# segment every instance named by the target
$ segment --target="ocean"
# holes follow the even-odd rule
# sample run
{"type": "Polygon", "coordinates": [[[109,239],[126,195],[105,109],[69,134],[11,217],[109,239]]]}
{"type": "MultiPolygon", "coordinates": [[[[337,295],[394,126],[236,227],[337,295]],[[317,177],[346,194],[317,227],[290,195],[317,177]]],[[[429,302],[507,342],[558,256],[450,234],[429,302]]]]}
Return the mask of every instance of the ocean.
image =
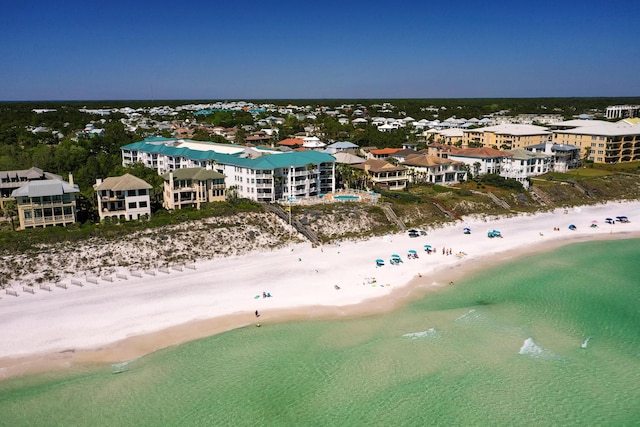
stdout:
{"type": "Polygon", "coordinates": [[[493,425],[640,425],[640,291],[639,240],[619,240],[573,244],[484,271],[390,313],[356,319],[299,322],[243,328],[157,352],[125,363],[105,366],[76,366],[64,371],[0,381],[0,425],[13,426],[224,426],[493,425]]]}

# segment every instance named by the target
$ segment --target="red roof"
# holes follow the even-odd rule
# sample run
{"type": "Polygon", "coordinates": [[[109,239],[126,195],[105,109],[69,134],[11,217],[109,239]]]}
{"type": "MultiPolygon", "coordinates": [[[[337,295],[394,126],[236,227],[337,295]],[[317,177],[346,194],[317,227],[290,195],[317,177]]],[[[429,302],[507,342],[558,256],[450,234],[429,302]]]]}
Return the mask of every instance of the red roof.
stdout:
{"type": "Polygon", "coordinates": [[[381,149],[374,149],[369,152],[375,155],[382,155],[386,154],[391,155],[403,149],[400,148],[385,148],[381,149]]]}
{"type": "Polygon", "coordinates": [[[289,138],[278,142],[278,145],[290,146],[294,146],[298,145],[301,146],[303,145],[303,140],[298,138],[289,138]]]}

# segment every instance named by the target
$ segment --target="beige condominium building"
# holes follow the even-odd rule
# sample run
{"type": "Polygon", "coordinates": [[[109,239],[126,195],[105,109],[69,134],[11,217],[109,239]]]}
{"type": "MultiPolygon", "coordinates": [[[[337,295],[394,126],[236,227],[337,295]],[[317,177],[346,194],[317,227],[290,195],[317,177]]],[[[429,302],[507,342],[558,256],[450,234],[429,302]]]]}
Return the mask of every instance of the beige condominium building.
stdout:
{"type": "Polygon", "coordinates": [[[614,163],[640,161],[640,125],[621,122],[614,123],[594,120],[586,121],[573,120],[562,124],[559,129],[554,130],[552,140],[553,144],[568,144],[580,147],[581,153],[581,158],[598,163],[614,163]]]}
{"type": "Polygon", "coordinates": [[[463,131],[462,143],[463,147],[492,147],[501,150],[510,150],[543,143],[550,140],[551,136],[551,132],[545,127],[533,125],[515,124],[503,124],[499,125],[473,129],[467,129],[463,131]]]}
{"type": "Polygon", "coordinates": [[[11,195],[16,201],[20,225],[20,229],[54,226],[65,226],[76,222],[76,200],[75,193],[79,192],[78,186],[73,184],[73,178],[70,173],[68,182],[58,179],[37,180],[29,182],[13,191],[11,195]]]}
{"type": "Polygon", "coordinates": [[[201,168],[182,168],[162,174],[164,181],[163,206],[167,209],[180,209],[184,207],[191,207],[200,208],[201,203],[220,201],[224,201],[226,197],[225,192],[225,176],[218,172],[201,168]]]}

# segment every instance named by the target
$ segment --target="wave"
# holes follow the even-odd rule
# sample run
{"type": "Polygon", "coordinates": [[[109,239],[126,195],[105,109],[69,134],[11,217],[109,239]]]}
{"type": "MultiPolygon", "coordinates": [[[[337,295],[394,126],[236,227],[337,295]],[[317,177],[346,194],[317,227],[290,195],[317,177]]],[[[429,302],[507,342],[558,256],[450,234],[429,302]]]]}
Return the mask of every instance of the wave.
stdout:
{"type": "Polygon", "coordinates": [[[137,359],[138,358],[118,363],[115,363],[111,365],[112,369],[112,374],[118,374],[122,373],[127,372],[129,371],[131,366],[137,359]]]}
{"type": "Polygon", "coordinates": [[[552,352],[546,349],[535,343],[532,338],[527,338],[524,342],[519,351],[519,354],[539,359],[560,359],[560,357],[556,355],[552,352]]]}
{"type": "Polygon", "coordinates": [[[402,335],[403,338],[414,339],[435,338],[439,338],[440,336],[436,329],[434,328],[430,328],[429,330],[417,332],[409,333],[402,335]]]}

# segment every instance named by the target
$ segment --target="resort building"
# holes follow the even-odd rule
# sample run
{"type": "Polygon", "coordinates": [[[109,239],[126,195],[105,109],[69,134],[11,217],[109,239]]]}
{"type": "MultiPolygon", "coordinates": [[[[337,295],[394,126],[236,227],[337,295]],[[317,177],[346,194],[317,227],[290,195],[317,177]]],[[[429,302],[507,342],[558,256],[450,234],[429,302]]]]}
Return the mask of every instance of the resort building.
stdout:
{"type": "Polygon", "coordinates": [[[450,159],[420,154],[414,154],[407,157],[403,164],[407,169],[409,182],[416,183],[427,183],[443,185],[453,185],[467,180],[467,171],[464,163],[450,159]]]}
{"type": "Polygon", "coordinates": [[[602,121],[591,120],[589,121],[573,121],[569,122],[572,127],[567,126],[565,122],[561,128],[554,130],[552,141],[555,144],[575,145],[581,149],[581,158],[598,163],[612,163],[640,161],[640,125],[632,125],[625,122],[614,123],[602,121]]]}
{"type": "Polygon", "coordinates": [[[227,189],[233,188],[238,197],[247,198],[261,202],[271,202],[285,200],[289,197],[304,198],[335,191],[335,158],[328,154],[312,150],[284,152],[257,147],[247,147],[230,144],[219,144],[198,141],[170,139],[154,137],[121,147],[123,158],[123,165],[139,162],[155,170],[160,174],[185,168],[199,167],[219,172],[225,176],[225,185],[227,189]]]}
{"type": "Polygon", "coordinates": [[[551,160],[550,169],[551,171],[564,173],[570,170],[580,167],[582,163],[580,155],[580,148],[574,145],[556,144],[548,142],[546,143],[525,147],[525,149],[534,152],[543,153],[550,156],[551,160]]]}
{"type": "Polygon", "coordinates": [[[523,148],[526,146],[539,144],[551,139],[551,133],[547,128],[534,125],[512,124],[501,124],[501,125],[472,129],[463,130],[462,146],[467,147],[491,147],[502,150],[511,150],[517,148],[523,148]]]}
{"type": "Polygon", "coordinates": [[[401,148],[384,148],[382,149],[372,149],[367,152],[367,159],[372,159],[381,160],[386,159],[392,156],[397,152],[401,150],[401,148]]]}
{"type": "Polygon", "coordinates": [[[478,176],[488,174],[500,174],[501,167],[507,158],[513,155],[508,152],[499,150],[489,147],[474,148],[456,149],[453,147],[448,153],[446,158],[458,161],[466,164],[473,175],[478,176]]]}
{"type": "Polygon", "coordinates": [[[79,192],[78,186],[73,184],[73,178],[70,173],[68,182],[58,179],[39,180],[31,181],[12,192],[11,197],[16,199],[20,225],[20,229],[54,226],[65,226],[76,222],[76,202],[75,193],[79,192]]]}
{"type": "Polygon", "coordinates": [[[506,179],[514,179],[521,183],[527,190],[530,185],[529,177],[542,175],[549,172],[551,163],[551,156],[540,152],[536,152],[523,149],[516,149],[511,151],[512,156],[505,157],[502,163],[500,171],[500,176],[506,179]]]}
{"type": "Polygon", "coordinates": [[[163,208],[171,210],[186,207],[193,207],[199,210],[201,203],[205,203],[217,201],[224,201],[226,197],[225,192],[225,179],[224,175],[215,171],[201,168],[185,168],[164,173],[162,176],[164,180],[163,203],[163,208]]]}
{"type": "Polygon", "coordinates": [[[107,218],[119,220],[136,220],[143,216],[150,216],[151,212],[150,191],[153,187],[145,181],[128,173],[118,177],[109,177],[104,180],[98,179],[94,186],[97,196],[98,213],[101,221],[107,218]]]}
{"type": "Polygon", "coordinates": [[[408,182],[407,169],[403,166],[397,166],[383,160],[369,159],[364,162],[364,163],[353,165],[353,168],[362,170],[366,173],[371,186],[376,186],[391,190],[402,190],[406,187],[408,182]]]}

